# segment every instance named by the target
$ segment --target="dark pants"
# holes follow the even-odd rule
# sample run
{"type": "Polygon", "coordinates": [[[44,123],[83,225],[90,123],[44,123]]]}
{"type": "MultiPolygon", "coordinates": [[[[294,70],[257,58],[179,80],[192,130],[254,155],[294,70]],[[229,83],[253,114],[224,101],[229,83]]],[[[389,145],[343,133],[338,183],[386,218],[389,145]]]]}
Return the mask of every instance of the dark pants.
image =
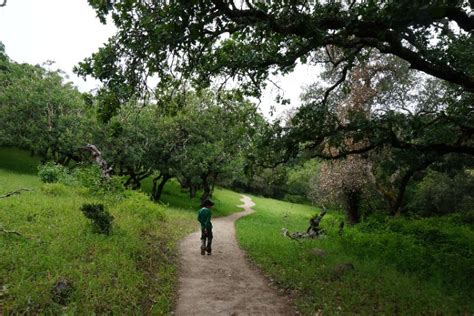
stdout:
{"type": "Polygon", "coordinates": [[[202,244],[201,245],[201,249],[205,249],[208,253],[210,253],[212,249],[211,247],[212,245],[212,241],[213,237],[212,228],[208,229],[207,229],[200,231],[202,232],[201,236],[201,240],[202,244]]]}

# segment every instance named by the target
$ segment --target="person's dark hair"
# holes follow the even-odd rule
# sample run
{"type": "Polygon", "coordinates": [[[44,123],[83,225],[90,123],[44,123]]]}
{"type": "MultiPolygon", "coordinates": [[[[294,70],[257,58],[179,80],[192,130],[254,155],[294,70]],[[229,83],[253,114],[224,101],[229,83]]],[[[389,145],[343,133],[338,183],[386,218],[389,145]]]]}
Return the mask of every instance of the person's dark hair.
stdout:
{"type": "Polygon", "coordinates": [[[204,200],[201,204],[204,207],[209,207],[214,205],[214,203],[209,199],[204,200]]]}

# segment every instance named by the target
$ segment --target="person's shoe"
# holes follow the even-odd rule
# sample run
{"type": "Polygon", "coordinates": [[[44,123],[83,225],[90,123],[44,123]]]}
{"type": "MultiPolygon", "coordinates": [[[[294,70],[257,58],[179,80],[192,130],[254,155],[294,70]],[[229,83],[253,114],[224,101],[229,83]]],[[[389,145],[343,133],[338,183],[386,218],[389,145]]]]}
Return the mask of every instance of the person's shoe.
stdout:
{"type": "Polygon", "coordinates": [[[211,248],[207,248],[207,255],[211,255],[212,249],[211,248]]]}
{"type": "Polygon", "coordinates": [[[201,247],[201,255],[205,255],[206,250],[205,247],[201,247]]]}

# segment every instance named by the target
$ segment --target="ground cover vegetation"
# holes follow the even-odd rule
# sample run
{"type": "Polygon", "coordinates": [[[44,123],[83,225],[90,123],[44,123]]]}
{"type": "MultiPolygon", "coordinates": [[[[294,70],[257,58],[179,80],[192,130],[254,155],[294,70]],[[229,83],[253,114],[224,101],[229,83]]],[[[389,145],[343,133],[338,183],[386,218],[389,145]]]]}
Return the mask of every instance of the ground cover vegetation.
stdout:
{"type": "MultiPolygon", "coordinates": [[[[360,302],[365,296],[374,297],[375,309],[393,313],[435,310],[444,313],[473,311],[466,302],[473,285],[469,281],[461,284],[461,276],[472,275],[472,212],[474,207],[473,108],[474,75],[473,8],[471,1],[219,1],[88,1],[104,24],[110,18],[118,31],[103,47],[76,67],[77,74],[97,78],[104,84],[95,94],[81,93],[58,71],[48,70],[48,65],[36,66],[13,62],[0,44],[0,146],[25,149],[42,160],[39,176],[47,185],[29,178],[39,188],[0,200],[4,203],[61,192],[78,198],[77,203],[99,204],[99,196],[104,197],[103,206],[85,207],[97,211],[88,225],[96,225],[95,231],[108,232],[111,223],[111,238],[117,238],[114,225],[120,226],[120,219],[113,209],[123,202],[113,200],[125,192],[132,197],[139,192],[124,191],[123,187],[148,193],[153,201],[190,209],[209,196],[217,200],[216,214],[223,215],[233,212],[238,196],[217,186],[297,202],[343,210],[343,217],[331,212],[321,221],[332,232],[332,222],[346,229],[342,236],[329,232],[326,239],[298,243],[279,237],[278,217],[284,204],[261,200],[260,213],[239,222],[240,240],[252,257],[275,276],[263,256],[278,256],[275,262],[285,274],[296,266],[314,267],[313,260],[293,262],[294,255],[281,249],[298,249],[302,258],[312,244],[334,250],[331,263],[316,269],[341,292],[353,289],[357,297],[344,296],[345,306],[340,305],[341,296],[333,290],[324,304],[310,285],[298,289],[286,278],[280,284],[297,289],[300,309],[306,311],[360,308],[361,312],[370,312],[360,302]],[[290,73],[298,63],[316,66],[314,83],[306,87],[301,106],[286,117],[269,123],[248,98],[260,95],[271,73],[290,73]],[[349,258],[360,274],[344,277],[345,290],[326,272],[341,259],[349,258]],[[267,237],[254,237],[265,245],[274,244],[279,254],[248,239],[256,234],[257,224],[268,225],[267,237]],[[379,269],[385,273],[378,283],[367,273],[379,269]],[[159,79],[156,88],[147,85],[152,75],[159,79]],[[414,292],[416,280],[423,280],[419,296],[414,292]],[[447,297],[446,304],[436,307],[441,294],[447,297]],[[419,297],[423,304],[414,304],[412,297],[419,297]],[[397,311],[394,301],[404,307],[397,311]]],[[[20,155],[18,161],[1,161],[20,185],[28,159],[20,155]]],[[[296,210],[294,230],[304,230],[302,213],[296,210]]],[[[163,211],[168,216],[188,216],[179,212],[163,211]]],[[[16,238],[14,233],[4,233],[1,238],[16,238]]],[[[276,106],[287,101],[278,96],[276,106]]],[[[284,217],[293,221],[291,212],[284,217]]],[[[3,230],[21,229],[14,226],[3,230]]]]}
{"type": "Polygon", "coordinates": [[[471,276],[474,257],[472,251],[474,245],[472,217],[457,214],[447,215],[440,218],[418,219],[388,219],[384,217],[373,218],[353,227],[345,227],[341,234],[339,224],[344,218],[343,213],[329,211],[320,223],[325,235],[319,238],[294,240],[282,235],[282,228],[286,228],[291,232],[305,230],[311,217],[320,211],[312,206],[297,204],[253,196],[255,213],[241,219],[236,223],[238,241],[253,261],[265,271],[274,284],[294,298],[298,309],[306,315],[347,313],[366,314],[462,314],[472,312],[473,290],[474,284],[471,276]]]}
{"type": "MultiPolygon", "coordinates": [[[[177,203],[155,204],[143,193],[125,189],[119,180],[116,186],[103,185],[98,168],[92,164],[71,170],[54,164],[40,166],[41,177],[37,176],[39,159],[30,156],[27,151],[10,148],[0,148],[1,195],[21,189],[28,190],[0,200],[0,254],[2,259],[0,265],[0,310],[4,313],[124,313],[166,314],[171,311],[174,303],[177,280],[177,242],[187,234],[196,229],[195,212],[200,203],[199,199],[190,199],[187,193],[181,193],[177,184],[167,187],[166,195],[181,201],[186,199],[187,205],[177,203]],[[82,215],[83,208],[92,214],[93,221],[82,215]]],[[[217,216],[236,212],[239,195],[219,188],[215,193],[217,216]]]]}

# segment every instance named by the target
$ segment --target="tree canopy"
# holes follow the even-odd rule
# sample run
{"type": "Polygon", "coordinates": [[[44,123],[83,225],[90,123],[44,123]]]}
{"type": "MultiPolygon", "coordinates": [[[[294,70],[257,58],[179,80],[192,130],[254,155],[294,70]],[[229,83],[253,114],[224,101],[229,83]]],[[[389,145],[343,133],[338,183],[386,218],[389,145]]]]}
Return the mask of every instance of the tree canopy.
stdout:
{"type": "Polygon", "coordinates": [[[202,85],[209,83],[209,79],[217,77],[238,79],[252,92],[257,93],[270,73],[274,71],[290,72],[298,62],[314,64],[321,63],[331,65],[339,70],[340,76],[331,89],[340,84],[351,70],[357,58],[367,53],[367,49],[375,49],[383,54],[390,54],[407,61],[410,67],[457,85],[468,91],[474,91],[474,64],[472,31],[474,27],[474,17],[471,13],[473,2],[458,0],[406,1],[240,1],[229,0],[173,1],[113,1],[89,0],[102,22],[110,14],[119,31],[95,54],[83,62],[78,70],[80,74],[93,76],[103,81],[120,98],[142,93],[148,76],[158,74],[163,85],[182,76],[202,85]],[[332,46],[340,48],[336,57],[327,49],[332,46]]]}

